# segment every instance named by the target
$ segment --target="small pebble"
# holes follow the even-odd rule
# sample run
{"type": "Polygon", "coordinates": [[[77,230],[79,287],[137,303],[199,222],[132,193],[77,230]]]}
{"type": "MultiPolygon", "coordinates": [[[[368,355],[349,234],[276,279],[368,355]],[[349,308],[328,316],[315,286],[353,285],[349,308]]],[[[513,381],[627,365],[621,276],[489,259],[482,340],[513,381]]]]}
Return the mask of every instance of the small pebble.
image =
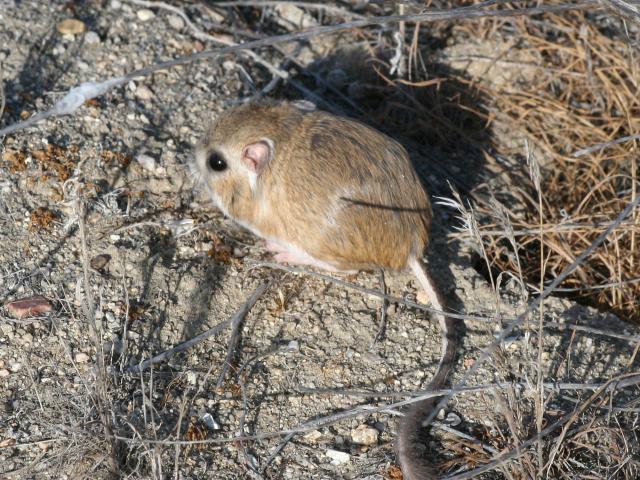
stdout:
{"type": "Polygon", "coordinates": [[[350,460],[350,456],[348,453],[331,449],[326,450],[326,456],[331,459],[331,464],[336,465],[342,465],[350,460]]]}
{"type": "Polygon", "coordinates": [[[430,304],[429,299],[426,293],[422,290],[420,290],[416,296],[417,303],[429,305],[430,304]]]}
{"type": "Polygon", "coordinates": [[[0,448],[5,448],[10,447],[16,444],[16,440],[13,438],[7,438],[0,440],[0,448]]]}
{"type": "Polygon", "coordinates": [[[143,100],[149,100],[153,98],[154,94],[149,88],[144,85],[141,85],[137,87],[135,91],[135,95],[138,99],[143,100]]]}
{"type": "Polygon", "coordinates": [[[451,427],[455,427],[461,424],[463,422],[462,421],[461,417],[457,414],[453,412],[448,412],[450,413],[447,413],[444,421],[447,425],[451,427]]]}
{"type": "Polygon", "coordinates": [[[201,418],[203,422],[209,429],[214,430],[219,430],[220,426],[213,417],[210,413],[205,413],[201,418]]]}
{"type": "Polygon", "coordinates": [[[356,429],[351,431],[351,436],[352,442],[357,444],[364,445],[372,445],[377,443],[379,434],[378,430],[374,428],[364,424],[363,425],[359,425],[356,429]]]}
{"type": "Polygon", "coordinates": [[[5,305],[8,312],[16,318],[20,319],[31,316],[35,316],[42,313],[47,313],[52,310],[52,306],[46,298],[40,295],[36,295],[36,296],[20,299],[5,305]]]}
{"type": "Polygon", "coordinates": [[[111,256],[108,254],[100,254],[93,257],[90,261],[90,266],[95,270],[102,273],[107,265],[111,259],[111,256]]]}
{"type": "Polygon", "coordinates": [[[86,33],[84,37],[84,41],[86,45],[96,45],[101,43],[101,40],[99,36],[96,32],[90,31],[86,33]]]}
{"type": "Polygon", "coordinates": [[[155,159],[148,155],[144,154],[139,154],[136,159],[138,163],[142,166],[142,168],[148,171],[155,171],[157,165],[155,159]]]}
{"type": "Polygon", "coordinates": [[[176,30],[180,30],[184,27],[185,23],[183,19],[178,15],[170,15],[168,18],[168,22],[171,27],[176,30]]]}
{"type": "Polygon", "coordinates": [[[305,441],[314,443],[318,441],[322,436],[321,432],[317,430],[314,430],[307,433],[302,437],[305,441]]]}
{"type": "Polygon", "coordinates": [[[89,359],[90,357],[86,353],[80,352],[76,354],[74,358],[77,363],[86,363],[89,359]]]}
{"type": "Polygon", "coordinates": [[[10,375],[10,371],[7,369],[0,369],[0,378],[6,377],[10,375]]]}
{"type": "Polygon", "coordinates": [[[143,22],[150,20],[155,17],[155,13],[151,10],[147,9],[141,9],[136,12],[138,19],[143,22]]]}
{"type": "Polygon", "coordinates": [[[59,33],[64,34],[72,34],[70,35],[80,34],[84,32],[86,28],[85,24],[81,21],[76,19],[65,19],[57,24],[57,29],[59,33]]]}

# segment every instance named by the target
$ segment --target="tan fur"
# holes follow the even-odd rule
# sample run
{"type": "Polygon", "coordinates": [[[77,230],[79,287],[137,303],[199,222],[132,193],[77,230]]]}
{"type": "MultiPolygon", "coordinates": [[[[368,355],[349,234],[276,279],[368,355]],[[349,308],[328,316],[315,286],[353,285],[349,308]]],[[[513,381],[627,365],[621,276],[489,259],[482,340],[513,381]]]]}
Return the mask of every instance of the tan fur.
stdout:
{"type": "Polygon", "coordinates": [[[334,116],[321,111],[303,112],[288,103],[274,104],[249,104],[228,111],[219,118],[199,148],[206,151],[215,147],[227,152],[228,161],[240,158],[243,147],[262,138],[270,138],[275,144],[275,158],[260,176],[256,189],[253,193],[242,176],[233,172],[206,176],[209,186],[221,195],[231,217],[251,226],[264,237],[283,239],[313,256],[342,270],[361,270],[381,267],[397,270],[405,268],[410,255],[420,255],[426,245],[431,217],[430,203],[403,147],[385,135],[359,122],[334,116]]]}
{"type": "MultiPolygon", "coordinates": [[[[420,273],[419,261],[427,244],[432,214],[429,199],[403,147],[391,138],[360,122],[317,111],[304,111],[287,102],[249,104],[231,109],[220,116],[196,149],[196,167],[214,200],[226,214],[268,241],[274,251],[285,252],[284,261],[293,259],[325,268],[347,271],[383,268],[397,270],[412,268],[438,308],[437,296],[427,275],[420,273]],[[243,150],[250,144],[267,141],[274,146],[274,154],[264,170],[254,176],[242,165],[243,150]],[[230,167],[221,173],[207,169],[207,158],[213,152],[221,152],[230,167]]],[[[423,409],[419,404],[412,411],[401,430],[403,437],[399,443],[399,455],[407,480],[432,478],[430,465],[419,457],[420,448],[414,448],[421,429],[419,418],[423,409]]],[[[450,365],[452,346],[446,342],[446,322],[440,318],[444,329],[443,355],[436,383],[441,384],[450,365]]]]}

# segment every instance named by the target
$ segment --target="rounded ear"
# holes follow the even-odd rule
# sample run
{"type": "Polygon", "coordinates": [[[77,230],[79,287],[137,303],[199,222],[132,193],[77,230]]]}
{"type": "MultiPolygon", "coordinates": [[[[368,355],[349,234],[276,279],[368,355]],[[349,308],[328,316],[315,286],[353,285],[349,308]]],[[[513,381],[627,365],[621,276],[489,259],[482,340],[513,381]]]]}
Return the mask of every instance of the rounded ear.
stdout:
{"type": "Polygon", "coordinates": [[[257,175],[261,173],[270,161],[273,159],[275,151],[273,141],[267,138],[264,138],[259,141],[249,144],[244,147],[242,153],[242,162],[249,171],[257,175]]]}

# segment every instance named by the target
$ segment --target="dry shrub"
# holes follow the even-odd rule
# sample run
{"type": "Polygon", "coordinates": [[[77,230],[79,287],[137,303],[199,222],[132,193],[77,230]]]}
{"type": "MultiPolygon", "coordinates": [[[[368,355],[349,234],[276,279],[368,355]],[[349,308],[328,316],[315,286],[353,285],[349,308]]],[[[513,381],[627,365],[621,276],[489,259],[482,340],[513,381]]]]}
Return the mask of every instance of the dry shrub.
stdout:
{"type": "MultiPolygon", "coordinates": [[[[562,16],[548,15],[541,21],[522,16],[510,23],[519,42],[518,49],[535,58],[542,69],[536,74],[495,91],[487,90],[493,100],[497,121],[509,126],[510,135],[527,141],[504,142],[497,147],[502,154],[519,155],[539,164],[542,171],[541,185],[542,213],[539,212],[537,194],[526,169],[515,169],[509,172],[512,189],[502,201],[518,243],[517,253],[513,251],[503,222],[487,223],[480,227],[484,237],[489,239],[489,254],[497,269],[518,272],[518,256],[525,278],[535,285],[540,279],[540,218],[542,222],[546,279],[554,278],[577,257],[637,195],[639,160],[635,141],[618,144],[581,156],[573,156],[581,148],[640,133],[640,72],[627,42],[601,30],[584,12],[570,12],[562,16]]],[[[563,285],[564,290],[630,319],[640,320],[640,256],[637,251],[640,238],[640,213],[636,210],[563,285]]],[[[479,203],[479,211],[495,218],[495,199],[479,203]]]]}

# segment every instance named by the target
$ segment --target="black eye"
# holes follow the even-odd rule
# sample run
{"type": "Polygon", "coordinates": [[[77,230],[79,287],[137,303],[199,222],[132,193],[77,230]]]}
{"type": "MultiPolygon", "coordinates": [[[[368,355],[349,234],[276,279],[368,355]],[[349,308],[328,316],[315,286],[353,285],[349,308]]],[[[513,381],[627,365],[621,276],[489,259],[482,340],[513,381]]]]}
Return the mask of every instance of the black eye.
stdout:
{"type": "Polygon", "coordinates": [[[207,163],[210,170],[217,171],[223,171],[227,168],[227,164],[225,160],[221,154],[217,152],[213,152],[208,156],[207,163]]]}

